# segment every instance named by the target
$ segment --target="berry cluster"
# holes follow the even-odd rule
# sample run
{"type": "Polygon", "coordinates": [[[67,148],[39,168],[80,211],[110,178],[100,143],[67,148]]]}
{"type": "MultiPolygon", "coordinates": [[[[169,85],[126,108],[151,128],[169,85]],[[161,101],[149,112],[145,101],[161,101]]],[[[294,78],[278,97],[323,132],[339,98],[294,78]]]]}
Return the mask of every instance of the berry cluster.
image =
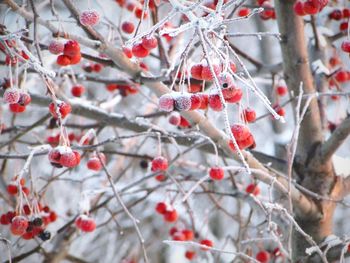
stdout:
{"type": "Polygon", "coordinates": [[[178,218],[178,214],[176,210],[165,203],[163,202],[158,202],[156,206],[156,212],[162,215],[163,215],[164,222],[165,221],[171,223],[172,223],[176,222],[178,218]]]}
{"type": "Polygon", "coordinates": [[[151,171],[153,172],[157,172],[161,173],[157,175],[156,174],[155,179],[159,181],[163,181],[167,178],[166,177],[164,173],[168,168],[168,161],[165,157],[161,156],[158,156],[153,159],[151,163],[151,171]]]}
{"type": "MultiPolygon", "coordinates": [[[[46,139],[47,143],[48,143],[52,146],[58,146],[60,142],[61,133],[60,135],[60,133],[56,133],[58,134],[48,136],[46,139]]],[[[80,140],[83,136],[83,134],[77,135],[72,132],[68,134],[68,139],[71,144],[73,141],[80,142],[80,140]]],[[[87,145],[89,144],[89,140],[88,138],[84,140],[83,145],[87,145]]]]}
{"type": "MultiPolygon", "coordinates": [[[[243,149],[250,148],[252,149],[255,148],[255,141],[249,129],[246,125],[238,123],[231,125],[231,130],[234,137],[238,145],[239,149],[243,149]]],[[[235,147],[232,141],[231,140],[229,144],[232,149],[235,150],[235,147]]]]}
{"type": "Polygon", "coordinates": [[[87,62],[89,63],[84,64],[82,67],[82,68],[84,71],[89,73],[94,72],[98,73],[103,69],[103,65],[99,63],[87,62]]]}
{"type": "Polygon", "coordinates": [[[71,168],[77,166],[80,162],[80,157],[81,159],[80,153],[76,151],[67,146],[58,146],[52,149],[51,149],[48,155],[49,160],[51,164],[55,167],[59,168],[66,167],[71,168]]]}
{"type": "Polygon", "coordinates": [[[60,44],[57,44],[54,49],[53,48],[54,53],[49,49],[53,54],[59,52],[57,51],[61,51],[57,54],[59,54],[63,52],[63,54],[59,55],[56,60],[57,64],[61,66],[74,65],[79,63],[81,59],[80,46],[78,42],[74,40],[68,40],[64,45],[63,50],[60,50],[61,46],[60,44]]]}
{"type": "Polygon", "coordinates": [[[340,31],[346,31],[348,28],[348,20],[350,17],[350,8],[345,8],[341,9],[337,8],[338,9],[335,9],[328,14],[328,18],[331,20],[336,21],[340,21],[339,28],[340,31]]]}
{"type": "Polygon", "coordinates": [[[140,42],[136,43],[132,46],[132,53],[135,57],[142,58],[143,58],[149,55],[152,49],[156,48],[158,45],[158,41],[156,37],[152,36],[146,36],[142,38],[140,42]]]}
{"type": "Polygon", "coordinates": [[[310,15],[314,15],[318,13],[328,4],[328,0],[297,0],[294,5],[294,13],[300,16],[310,15]]]}
{"type": "Polygon", "coordinates": [[[118,90],[121,96],[125,97],[129,95],[136,94],[140,91],[138,91],[139,87],[139,84],[134,83],[131,87],[131,85],[126,85],[110,84],[106,85],[106,89],[111,92],[118,90]]]}
{"type": "Polygon", "coordinates": [[[49,206],[43,206],[39,204],[36,208],[25,205],[22,208],[22,213],[18,213],[13,211],[10,211],[0,216],[0,225],[10,225],[10,230],[13,235],[17,236],[21,236],[24,240],[28,240],[32,239],[37,236],[44,241],[48,240],[51,236],[50,232],[46,231],[45,229],[49,224],[54,222],[57,220],[57,216],[55,212],[50,210],[49,206]]]}
{"type": "Polygon", "coordinates": [[[24,112],[26,110],[26,106],[31,103],[31,98],[29,94],[26,92],[15,87],[11,87],[6,89],[4,93],[3,98],[6,103],[9,103],[9,108],[11,112],[18,113],[24,112]]]}

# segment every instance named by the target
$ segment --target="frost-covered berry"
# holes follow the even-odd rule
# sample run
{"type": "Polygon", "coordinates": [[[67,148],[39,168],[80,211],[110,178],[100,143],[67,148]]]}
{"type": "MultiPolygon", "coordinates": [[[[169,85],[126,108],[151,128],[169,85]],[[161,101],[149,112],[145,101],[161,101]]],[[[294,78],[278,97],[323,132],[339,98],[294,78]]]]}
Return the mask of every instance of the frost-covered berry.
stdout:
{"type": "Polygon", "coordinates": [[[194,64],[193,66],[192,64],[191,71],[191,76],[195,79],[202,80],[202,72],[203,68],[202,64],[194,64]]]}
{"type": "Polygon", "coordinates": [[[173,94],[174,100],[174,105],[176,110],[181,111],[187,111],[191,109],[191,98],[190,94],[186,93],[175,93],[173,94]]]}
{"type": "Polygon", "coordinates": [[[69,41],[65,43],[64,48],[64,52],[63,50],[64,55],[68,56],[70,58],[76,56],[78,54],[80,54],[80,45],[77,41],[73,40],[69,40],[69,41]]]}
{"type": "Polygon", "coordinates": [[[15,216],[12,220],[10,229],[12,234],[15,235],[21,236],[22,235],[25,233],[27,228],[29,224],[27,219],[23,216],[15,216]]]}
{"type": "Polygon", "coordinates": [[[159,99],[158,103],[159,109],[163,111],[170,112],[174,110],[174,99],[172,95],[170,94],[163,94],[159,99]]]}
{"type": "Polygon", "coordinates": [[[158,46],[158,42],[156,37],[152,36],[146,36],[142,38],[142,42],[141,43],[144,48],[148,50],[150,50],[156,48],[158,46]]]}
{"type": "Polygon", "coordinates": [[[249,129],[246,125],[237,123],[238,124],[235,124],[231,125],[231,131],[234,137],[237,141],[241,141],[247,139],[251,134],[249,129]]]}
{"type": "Polygon", "coordinates": [[[200,95],[198,94],[191,94],[190,96],[191,102],[191,106],[190,110],[195,110],[200,108],[202,103],[202,100],[200,95]]]}
{"type": "Polygon", "coordinates": [[[81,215],[76,219],[75,224],[77,227],[78,228],[84,232],[93,232],[96,228],[96,224],[93,218],[91,218],[86,215],[81,215]]]}
{"type": "Polygon", "coordinates": [[[103,153],[99,153],[99,155],[101,159],[101,162],[97,155],[90,157],[87,163],[87,165],[88,169],[92,170],[97,171],[101,170],[103,166],[102,163],[105,164],[106,160],[106,158],[104,154],[103,153]]]}
{"type": "Polygon", "coordinates": [[[211,169],[210,167],[209,174],[210,178],[214,180],[222,180],[224,177],[224,170],[220,167],[212,167],[211,169]]]}
{"type": "Polygon", "coordinates": [[[149,50],[145,48],[142,44],[143,43],[139,43],[135,44],[132,48],[132,53],[135,57],[142,58],[143,58],[149,55],[149,50]]]}
{"type": "Polygon", "coordinates": [[[77,158],[76,157],[76,153],[73,152],[69,147],[65,147],[65,149],[61,151],[60,164],[65,167],[69,167],[69,168],[77,166],[78,162],[77,158]]]}
{"type": "Polygon", "coordinates": [[[7,89],[6,89],[3,95],[3,97],[4,101],[10,104],[13,104],[18,102],[20,98],[20,92],[18,88],[12,87],[7,89]]]}
{"type": "Polygon", "coordinates": [[[97,25],[100,19],[100,17],[99,13],[95,10],[86,10],[81,13],[79,19],[81,24],[87,26],[92,26],[97,25]]]}
{"type": "Polygon", "coordinates": [[[181,120],[181,115],[177,112],[172,112],[169,117],[168,119],[169,123],[175,126],[178,126],[180,124],[181,120]]]}
{"type": "Polygon", "coordinates": [[[211,109],[215,111],[219,111],[223,110],[223,104],[221,103],[220,96],[217,94],[211,94],[210,96],[209,94],[209,99],[208,104],[211,109]]]}
{"type": "Polygon", "coordinates": [[[21,105],[22,106],[28,106],[26,105],[30,104],[31,100],[31,96],[27,93],[23,92],[20,92],[20,97],[17,103],[21,105]]]}
{"type": "Polygon", "coordinates": [[[53,54],[57,55],[63,53],[64,47],[64,43],[61,41],[57,40],[53,40],[49,43],[48,48],[49,52],[52,54],[53,54]]]}
{"type": "Polygon", "coordinates": [[[245,121],[247,121],[249,123],[254,122],[256,119],[256,113],[254,109],[247,107],[249,108],[244,109],[243,114],[245,121]]]}
{"type": "Polygon", "coordinates": [[[63,119],[71,112],[71,108],[70,104],[66,103],[67,102],[57,100],[56,104],[56,106],[54,102],[51,102],[49,106],[49,110],[51,114],[52,114],[54,118],[58,118],[58,113],[59,111],[59,115],[60,113],[62,119],[63,119]],[[58,110],[58,112],[56,111],[58,110]]]}
{"type": "Polygon", "coordinates": [[[167,170],[168,166],[168,161],[165,157],[161,156],[160,156],[153,158],[151,165],[151,169],[153,172],[156,171],[163,171],[167,170]]]}

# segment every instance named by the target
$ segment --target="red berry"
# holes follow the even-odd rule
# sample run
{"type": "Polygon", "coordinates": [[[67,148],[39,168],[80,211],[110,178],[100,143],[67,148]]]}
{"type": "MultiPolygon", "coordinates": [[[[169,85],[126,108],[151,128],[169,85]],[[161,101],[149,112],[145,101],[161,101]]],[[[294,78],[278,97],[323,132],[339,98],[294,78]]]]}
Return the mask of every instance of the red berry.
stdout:
{"type": "Polygon", "coordinates": [[[179,232],[175,233],[173,236],[173,240],[178,241],[185,241],[185,237],[183,233],[179,232]]]}
{"type": "Polygon", "coordinates": [[[50,222],[55,222],[57,219],[57,214],[53,211],[51,211],[49,215],[50,222]]]}
{"type": "Polygon", "coordinates": [[[284,108],[277,104],[278,105],[274,105],[273,108],[276,112],[277,114],[283,117],[285,116],[285,110],[284,108]]]}
{"type": "Polygon", "coordinates": [[[312,0],[307,0],[304,4],[303,9],[306,14],[313,15],[317,13],[318,13],[319,9],[319,4],[312,0]]]}
{"type": "Polygon", "coordinates": [[[141,43],[144,48],[148,50],[150,50],[156,48],[158,45],[158,41],[156,37],[152,36],[147,36],[142,38],[142,42],[141,43]]]}
{"type": "Polygon", "coordinates": [[[229,87],[231,88],[222,89],[222,91],[224,98],[227,103],[236,103],[240,101],[243,95],[241,88],[235,87],[229,87]]]}
{"type": "Polygon", "coordinates": [[[348,8],[344,8],[343,11],[343,17],[345,18],[349,18],[350,16],[350,9],[348,8]]]}
{"type": "Polygon", "coordinates": [[[34,233],[31,231],[24,233],[21,237],[25,240],[30,240],[34,238],[34,233]]]}
{"type": "Polygon", "coordinates": [[[134,32],[135,28],[134,24],[131,22],[126,21],[122,23],[121,27],[122,31],[128,34],[130,34],[134,32]]]}
{"type": "Polygon", "coordinates": [[[168,168],[168,161],[165,157],[159,156],[152,160],[151,166],[151,170],[154,172],[155,171],[166,171],[168,168]]]}
{"type": "Polygon", "coordinates": [[[182,232],[185,237],[186,242],[187,241],[190,241],[194,239],[194,235],[193,231],[192,231],[188,229],[184,229],[182,232]]]}
{"type": "Polygon", "coordinates": [[[70,59],[70,64],[73,65],[78,64],[80,62],[81,58],[81,54],[79,53],[74,56],[71,56],[70,59]]]}
{"type": "Polygon", "coordinates": [[[12,87],[6,89],[3,95],[3,98],[5,102],[10,104],[14,104],[18,102],[20,98],[20,90],[18,88],[12,87]]]}
{"type": "MultiPolygon", "coordinates": [[[[209,81],[213,80],[213,75],[210,69],[210,66],[208,65],[203,65],[202,73],[201,75],[203,80],[205,80],[209,81]]],[[[215,75],[219,75],[220,71],[220,66],[218,65],[212,65],[215,75]]]]}
{"type": "Polygon", "coordinates": [[[178,126],[179,125],[181,121],[181,117],[179,113],[177,112],[172,112],[168,119],[169,123],[175,126],[178,126]]]}
{"type": "Polygon", "coordinates": [[[196,94],[191,94],[190,98],[191,100],[191,106],[190,110],[195,110],[200,108],[202,103],[202,100],[200,95],[196,94]]]}
{"type": "Polygon", "coordinates": [[[26,195],[27,196],[28,196],[30,192],[29,188],[25,187],[22,187],[22,193],[26,195]]]}
{"type": "Polygon", "coordinates": [[[10,220],[8,219],[7,214],[3,214],[2,216],[1,214],[0,220],[0,224],[5,225],[6,225],[10,224],[10,220]]]}
{"type": "Polygon", "coordinates": [[[210,178],[212,178],[214,180],[222,180],[224,177],[224,170],[220,167],[212,167],[211,169],[210,167],[209,174],[210,178]]]}
{"type": "Polygon", "coordinates": [[[178,217],[177,211],[174,209],[172,210],[167,210],[164,215],[164,220],[168,222],[173,222],[177,221],[178,217]]]}
{"type": "Polygon", "coordinates": [[[12,195],[16,195],[18,192],[18,188],[17,186],[13,184],[9,184],[7,187],[7,190],[8,194],[12,195]]]}
{"type": "Polygon", "coordinates": [[[265,20],[272,19],[273,19],[274,15],[274,13],[275,13],[273,8],[271,4],[267,1],[266,1],[260,6],[264,8],[264,10],[259,14],[261,19],[265,20]]]}
{"type": "Polygon", "coordinates": [[[173,97],[169,94],[163,94],[159,99],[158,103],[159,109],[163,111],[170,112],[174,110],[174,104],[175,102],[173,97]]]}
{"type": "Polygon", "coordinates": [[[71,112],[71,108],[70,104],[66,103],[67,102],[57,100],[55,106],[54,102],[51,102],[49,106],[49,109],[54,118],[58,118],[58,114],[59,111],[59,115],[60,113],[62,119],[63,119],[71,112]],[[58,113],[57,109],[58,107],[58,113]]]}
{"type": "Polygon", "coordinates": [[[93,218],[89,218],[88,216],[84,215],[80,215],[76,220],[75,222],[76,226],[84,232],[93,232],[96,228],[96,224],[93,218]]]}
{"type": "Polygon", "coordinates": [[[238,12],[238,16],[240,17],[244,17],[249,15],[250,13],[250,9],[248,8],[241,8],[238,12]]]}
{"type": "Polygon", "coordinates": [[[103,153],[99,153],[99,155],[102,161],[102,163],[101,162],[98,156],[93,156],[88,160],[87,165],[88,169],[92,170],[97,171],[101,170],[103,166],[101,163],[105,164],[106,158],[104,154],[103,153]]]}
{"type": "Polygon", "coordinates": [[[71,60],[70,57],[69,57],[65,55],[59,55],[57,58],[56,63],[61,66],[66,66],[71,64],[71,60]]]}
{"type": "Polygon", "coordinates": [[[192,127],[191,126],[191,125],[189,121],[183,117],[181,115],[181,119],[180,122],[179,127],[186,128],[192,127]]]}
{"type": "Polygon", "coordinates": [[[302,1],[298,0],[294,3],[294,11],[297,15],[301,16],[305,16],[306,14],[304,10],[304,3],[302,1]]]}
{"type": "Polygon", "coordinates": [[[233,124],[231,127],[231,131],[233,135],[237,142],[238,141],[242,141],[248,138],[251,134],[248,127],[246,125],[237,123],[239,124],[233,124]]]}
{"type": "Polygon", "coordinates": [[[207,109],[209,104],[209,95],[204,93],[200,93],[202,94],[199,94],[201,98],[201,104],[199,108],[200,109],[207,109]]]}
{"type": "Polygon", "coordinates": [[[201,91],[202,89],[202,85],[197,83],[190,83],[190,85],[188,85],[188,92],[191,93],[196,93],[201,91]]]}
{"type": "Polygon", "coordinates": [[[261,251],[257,253],[256,257],[257,261],[258,261],[262,263],[268,263],[270,259],[270,255],[269,252],[265,251],[261,251]]]}
{"type": "Polygon", "coordinates": [[[78,42],[74,40],[69,40],[69,41],[65,43],[64,48],[64,52],[63,50],[64,55],[68,56],[70,58],[76,56],[78,54],[80,54],[80,46],[78,42]]]}
{"type": "Polygon", "coordinates": [[[24,214],[26,215],[30,215],[31,214],[31,210],[29,206],[28,206],[26,203],[23,207],[24,214]]]}
{"type": "Polygon", "coordinates": [[[103,69],[103,65],[98,63],[95,63],[93,67],[93,70],[98,73],[99,72],[103,69]]]}
{"type": "Polygon", "coordinates": [[[56,40],[52,40],[49,44],[48,49],[50,53],[57,55],[63,53],[64,47],[64,43],[61,41],[56,40]]]}
{"type": "MultiPolygon", "coordinates": [[[[213,247],[213,243],[212,241],[208,239],[203,239],[205,240],[201,240],[200,243],[202,245],[204,245],[208,247],[213,247]]],[[[201,250],[205,250],[203,251],[209,250],[209,248],[201,248],[201,250]]]]}
{"type": "Polygon", "coordinates": [[[15,235],[21,236],[22,235],[25,233],[27,228],[29,224],[27,219],[25,217],[21,216],[15,216],[12,220],[10,229],[12,234],[15,235]]]}
{"type": "Polygon", "coordinates": [[[81,85],[76,85],[72,87],[71,92],[73,96],[77,97],[81,97],[81,96],[85,91],[85,87],[81,85]]]}
{"type": "Polygon", "coordinates": [[[175,227],[171,227],[169,231],[169,233],[172,237],[177,231],[178,233],[178,229],[175,227]]]}
{"type": "Polygon", "coordinates": [[[243,112],[243,114],[245,121],[247,121],[249,123],[254,122],[256,119],[256,113],[254,109],[250,108],[246,108],[243,112]]]}
{"type": "Polygon", "coordinates": [[[191,76],[195,79],[202,80],[202,71],[203,67],[202,64],[196,64],[191,67],[191,76]]]}
{"type": "Polygon", "coordinates": [[[80,17],[79,19],[81,24],[87,26],[93,26],[97,24],[98,24],[99,20],[100,20],[100,16],[98,12],[94,10],[85,10],[87,11],[83,11],[80,15],[80,17]]]}
{"type": "Polygon", "coordinates": [[[193,258],[196,256],[196,252],[194,251],[186,251],[185,253],[185,257],[189,260],[195,259],[193,258]]]}
{"type": "Polygon", "coordinates": [[[160,174],[156,176],[155,177],[156,180],[161,182],[166,180],[166,176],[164,174],[160,174]]]}
{"type": "Polygon", "coordinates": [[[143,47],[144,46],[140,43],[136,44],[132,47],[132,52],[134,56],[139,58],[143,58],[149,55],[149,50],[143,47]]]}
{"type": "Polygon", "coordinates": [[[60,161],[59,162],[62,166],[71,168],[77,166],[78,162],[77,157],[76,159],[76,154],[68,147],[64,147],[61,151],[60,161]]]}
{"type": "Polygon", "coordinates": [[[211,109],[215,111],[219,111],[223,110],[223,104],[221,103],[220,96],[217,94],[211,94],[210,96],[209,94],[209,99],[208,104],[211,109]]]}
{"type": "Polygon", "coordinates": [[[158,213],[161,214],[165,214],[167,210],[167,205],[163,202],[159,202],[158,204],[157,202],[156,208],[155,208],[158,213]]]}
{"type": "MultiPolygon", "coordinates": [[[[137,7],[134,12],[136,17],[140,19],[141,19],[143,10],[142,9],[142,8],[137,7]]],[[[147,19],[148,15],[148,13],[146,12],[144,12],[142,20],[143,19],[147,19]]]]}
{"type": "Polygon", "coordinates": [[[341,45],[341,49],[345,52],[350,53],[350,40],[346,40],[344,41],[343,41],[341,45]]]}
{"type": "Polygon", "coordinates": [[[16,113],[21,113],[25,111],[26,109],[26,107],[21,105],[17,103],[13,104],[9,104],[9,108],[11,112],[16,113]]]}
{"type": "Polygon", "coordinates": [[[246,193],[252,194],[256,196],[260,194],[260,189],[257,185],[253,184],[249,184],[246,188],[246,193]]]}
{"type": "Polygon", "coordinates": [[[339,26],[340,31],[346,31],[348,28],[348,22],[342,22],[339,26]]]}

